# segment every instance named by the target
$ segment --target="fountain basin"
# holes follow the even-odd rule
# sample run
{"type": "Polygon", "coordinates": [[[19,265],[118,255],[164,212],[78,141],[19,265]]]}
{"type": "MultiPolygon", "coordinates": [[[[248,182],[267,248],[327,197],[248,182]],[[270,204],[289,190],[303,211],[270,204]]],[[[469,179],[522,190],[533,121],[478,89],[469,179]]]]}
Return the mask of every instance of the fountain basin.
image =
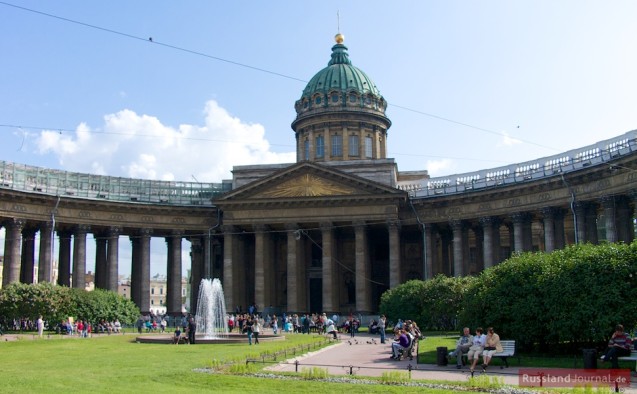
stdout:
{"type": "MultiPolygon", "coordinates": [[[[247,335],[236,333],[237,334],[229,333],[226,338],[207,338],[197,335],[195,340],[195,344],[225,344],[242,343],[247,344],[248,340],[247,335]]],[[[152,334],[138,336],[136,338],[136,342],[141,343],[156,343],[173,344],[173,335],[152,334]]],[[[272,341],[280,341],[285,340],[285,335],[261,334],[259,336],[259,342],[263,341],[267,342],[272,341]]],[[[253,342],[254,344],[254,337],[253,342]]]]}

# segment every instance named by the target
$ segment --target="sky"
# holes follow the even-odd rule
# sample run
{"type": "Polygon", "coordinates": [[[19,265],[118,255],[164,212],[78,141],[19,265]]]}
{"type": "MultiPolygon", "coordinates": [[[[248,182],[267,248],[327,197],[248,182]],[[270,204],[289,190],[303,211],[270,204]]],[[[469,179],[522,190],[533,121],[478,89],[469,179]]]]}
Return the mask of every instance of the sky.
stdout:
{"type": "MultiPolygon", "coordinates": [[[[230,179],[233,165],[295,162],[295,139],[290,124],[295,119],[294,103],[311,77],[327,65],[336,33],[343,33],[352,63],[370,76],[388,103],[387,115],[393,123],[388,133],[388,157],[396,159],[399,171],[427,170],[432,177],[469,172],[532,160],[588,145],[637,129],[637,1],[530,0],[526,1],[324,1],[314,4],[296,1],[180,2],[156,0],[92,2],[71,1],[0,1],[0,160],[77,172],[150,179],[214,182],[230,179]]],[[[152,273],[165,273],[163,241],[153,240],[152,273]]],[[[0,230],[0,249],[4,249],[4,230],[0,230]]]]}

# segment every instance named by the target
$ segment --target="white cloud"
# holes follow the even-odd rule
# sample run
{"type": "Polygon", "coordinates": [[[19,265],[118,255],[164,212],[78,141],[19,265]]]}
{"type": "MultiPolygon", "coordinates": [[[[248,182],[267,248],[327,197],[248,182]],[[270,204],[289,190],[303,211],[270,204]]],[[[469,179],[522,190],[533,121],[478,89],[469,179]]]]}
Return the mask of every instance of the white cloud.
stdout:
{"type": "Polygon", "coordinates": [[[506,147],[516,145],[521,143],[521,141],[512,137],[510,137],[508,133],[506,131],[502,133],[502,140],[498,143],[498,147],[504,146],[506,147]]]}
{"type": "Polygon", "coordinates": [[[430,176],[433,177],[441,176],[441,173],[444,172],[452,167],[452,160],[448,159],[443,159],[439,160],[427,160],[426,168],[430,176]]]}
{"type": "Polygon", "coordinates": [[[126,177],[168,180],[190,180],[193,176],[201,182],[216,182],[231,178],[232,165],[240,165],[295,162],[295,152],[277,153],[271,151],[262,125],[246,123],[231,115],[215,101],[208,101],[205,106],[203,125],[193,125],[183,124],[176,128],[164,125],[156,117],[138,114],[127,109],[105,116],[102,127],[94,130],[84,123],[79,125],[74,134],[63,134],[48,130],[42,131],[36,141],[39,154],[54,153],[65,170],[126,177]]]}

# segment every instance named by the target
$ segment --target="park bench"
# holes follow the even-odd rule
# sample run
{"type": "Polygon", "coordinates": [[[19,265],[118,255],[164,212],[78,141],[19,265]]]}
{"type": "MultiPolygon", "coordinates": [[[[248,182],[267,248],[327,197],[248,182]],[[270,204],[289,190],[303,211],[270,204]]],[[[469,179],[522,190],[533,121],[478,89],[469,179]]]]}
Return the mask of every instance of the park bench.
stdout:
{"type": "Polygon", "coordinates": [[[418,344],[418,338],[411,338],[410,336],[410,343],[408,347],[406,348],[400,349],[399,354],[398,360],[402,360],[402,359],[407,357],[411,360],[413,360],[413,353],[415,348],[417,348],[418,344]]]}
{"type": "Polygon", "coordinates": [[[635,369],[637,372],[637,350],[633,349],[632,348],[631,353],[629,356],[626,356],[618,357],[618,360],[631,361],[635,361],[636,363],[635,369]]]}
{"type": "MultiPolygon", "coordinates": [[[[508,358],[515,356],[515,340],[501,340],[500,342],[503,349],[503,352],[498,352],[493,355],[494,359],[496,357],[501,359],[506,367],[509,368],[508,362],[508,358]]],[[[463,360],[467,356],[467,352],[462,354],[463,360]]],[[[501,368],[505,368],[502,365],[501,368]]],[[[519,360],[519,355],[518,358],[519,360]]]]}

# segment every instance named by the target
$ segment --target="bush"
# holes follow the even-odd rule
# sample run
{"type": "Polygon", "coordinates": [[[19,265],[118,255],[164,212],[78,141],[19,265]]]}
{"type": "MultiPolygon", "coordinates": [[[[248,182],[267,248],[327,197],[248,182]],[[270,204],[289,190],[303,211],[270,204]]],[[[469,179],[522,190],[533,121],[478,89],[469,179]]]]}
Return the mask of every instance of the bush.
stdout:
{"type": "Polygon", "coordinates": [[[0,290],[0,314],[9,321],[24,318],[34,321],[41,315],[51,328],[57,323],[72,317],[95,323],[101,320],[113,321],[117,319],[123,324],[131,324],[135,322],[140,313],[136,305],[130,300],[110,291],[97,289],[93,291],[88,291],[60,286],[55,286],[51,283],[25,284],[16,282],[8,285],[0,290]]]}
{"type": "Polygon", "coordinates": [[[637,295],[637,242],[630,245],[621,244],[583,245],[572,246],[550,253],[526,253],[518,255],[480,274],[468,291],[465,306],[460,316],[462,324],[472,326],[494,326],[502,338],[516,339],[522,348],[534,347],[556,353],[560,346],[566,344],[570,353],[583,346],[601,345],[607,340],[616,324],[621,323],[628,329],[635,327],[637,320],[637,305],[633,301],[637,295]]]}

